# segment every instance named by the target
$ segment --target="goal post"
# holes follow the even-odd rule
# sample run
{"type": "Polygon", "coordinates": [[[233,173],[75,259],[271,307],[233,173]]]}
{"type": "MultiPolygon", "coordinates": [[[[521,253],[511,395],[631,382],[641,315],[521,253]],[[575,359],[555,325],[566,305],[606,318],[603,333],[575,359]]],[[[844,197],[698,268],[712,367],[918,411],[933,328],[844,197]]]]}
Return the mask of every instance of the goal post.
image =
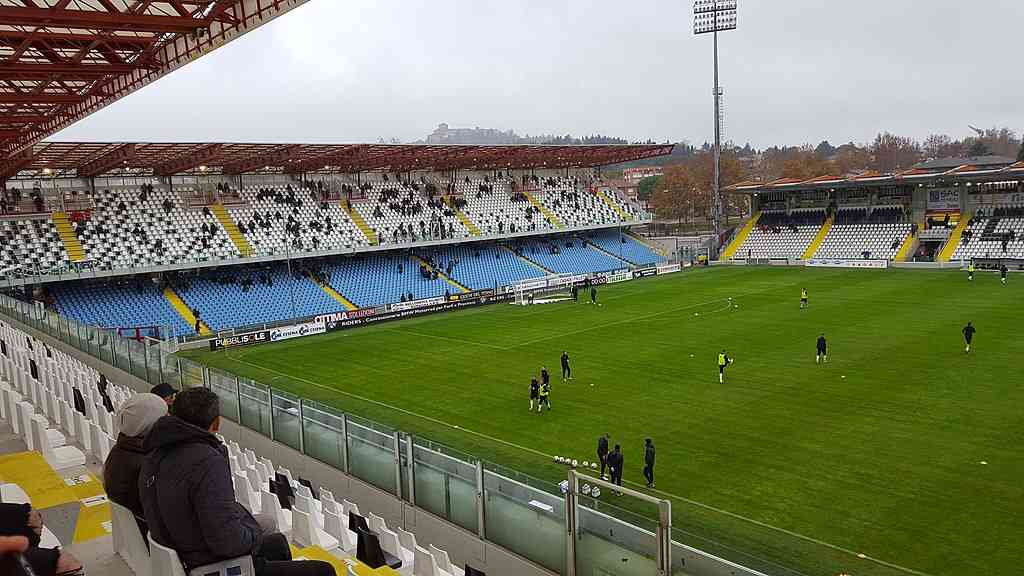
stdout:
{"type": "Polygon", "coordinates": [[[540,304],[560,302],[570,300],[572,296],[572,288],[575,283],[584,280],[585,276],[563,274],[561,275],[552,275],[516,284],[509,287],[513,295],[512,304],[523,306],[533,304],[540,304]]]}

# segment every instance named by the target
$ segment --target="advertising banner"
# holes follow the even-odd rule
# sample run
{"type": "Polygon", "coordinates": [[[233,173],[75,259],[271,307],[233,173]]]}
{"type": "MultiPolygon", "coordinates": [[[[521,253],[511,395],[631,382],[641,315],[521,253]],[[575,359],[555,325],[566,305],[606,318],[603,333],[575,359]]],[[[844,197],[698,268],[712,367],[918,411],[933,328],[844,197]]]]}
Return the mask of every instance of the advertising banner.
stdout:
{"type": "Polygon", "coordinates": [[[679,272],[681,271],[681,266],[677,263],[675,264],[671,264],[659,266],[657,268],[657,275],[679,272]]]}
{"type": "Polygon", "coordinates": [[[928,199],[927,208],[931,210],[960,210],[960,191],[953,189],[934,189],[928,191],[928,199]]]}
{"type": "Polygon", "coordinates": [[[805,267],[828,267],[851,268],[864,268],[883,269],[888,267],[888,260],[874,260],[852,259],[812,259],[805,261],[805,267]]]}
{"type": "Polygon", "coordinates": [[[381,322],[403,319],[422,315],[473,307],[486,304],[505,302],[511,299],[511,294],[502,294],[498,295],[490,294],[471,299],[463,299],[447,302],[442,298],[440,303],[410,309],[398,310],[393,309],[371,315],[356,316],[350,315],[346,318],[327,322],[325,327],[328,332],[381,322]]]}
{"type": "Polygon", "coordinates": [[[519,284],[506,286],[505,291],[508,295],[513,293],[518,289],[527,290],[533,290],[547,287],[549,283],[545,280],[536,280],[534,281],[524,282],[519,284]]]}
{"type": "Polygon", "coordinates": [[[404,302],[400,302],[391,304],[387,307],[391,311],[401,311],[414,309],[444,303],[446,299],[442,296],[429,298],[404,302]]]}
{"type": "Polygon", "coordinates": [[[270,330],[270,341],[274,342],[325,333],[326,332],[324,323],[314,322],[309,322],[270,330]]]}
{"type": "Polygon", "coordinates": [[[656,267],[652,267],[650,268],[639,269],[633,271],[633,278],[640,278],[658,275],[658,271],[656,267]]]}
{"type": "Polygon", "coordinates": [[[212,339],[209,342],[211,352],[224,349],[240,347],[263,343],[270,341],[270,330],[261,330],[261,331],[212,339]]]}
{"type": "Polygon", "coordinates": [[[1024,203],[1024,193],[1016,192],[1018,193],[990,194],[974,194],[969,197],[979,205],[1015,204],[1020,204],[1024,203]]]}
{"type": "Polygon", "coordinates": [[[605,279],[606,283],[610,284],[622,282],[629,281],[633,279],[632,273],[627,270],[625,271],[618,271],[604,274],[603,276],[605,279]]]}

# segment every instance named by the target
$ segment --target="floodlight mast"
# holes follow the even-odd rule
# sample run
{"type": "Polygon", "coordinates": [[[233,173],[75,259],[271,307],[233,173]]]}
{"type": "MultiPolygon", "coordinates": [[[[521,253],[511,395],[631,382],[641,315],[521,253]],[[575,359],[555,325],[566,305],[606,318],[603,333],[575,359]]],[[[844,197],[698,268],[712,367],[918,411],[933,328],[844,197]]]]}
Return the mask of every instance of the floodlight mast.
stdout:
{"type": "Polygon", "coordinates": [[[714,39],[714,85],[713,89],[714,105],[714,131],[715,135],[714,154],[714,182],[712,214],[717,246],[724,231],[724,223],[725,203],[722,195],[720,181],[721,141],[721,103],[722,91],[719,84],[718,45],[718,33],[722,31],[735,30],[737,26],[737,0],[696,0],[694,4],[694,35],[712,34],[714,39]]]}

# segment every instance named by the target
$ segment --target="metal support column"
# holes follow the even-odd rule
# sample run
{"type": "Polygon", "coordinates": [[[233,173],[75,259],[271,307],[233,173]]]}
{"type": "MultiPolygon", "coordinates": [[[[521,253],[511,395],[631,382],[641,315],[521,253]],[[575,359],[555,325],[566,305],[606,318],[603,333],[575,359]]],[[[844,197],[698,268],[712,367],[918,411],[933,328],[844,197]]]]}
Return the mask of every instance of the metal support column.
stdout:
{"type": "Polygon", "coordinates": [[[414,506],[416,505],[415,490],[414,439],[412,435],[406,435],[406,459],[407,471],[406,475],[408,488],[408,502],[414,506]]]}
{"type": "Polygon", "coordinates": [[[485,524],[485,500],[483,463],[480,461],[476,461],[476,494],[477,516],[477,534],[480,539],[485,539],[486,535],[485,524]]]}
{"type": "Polygon", "coordinates": [[[396,495],[400,500],[402,497],[402,481],[401,458],[401,443],[400,432],[396,431],[393,435],[394,465],[395,467],[396,495]]]}
{"type": "Polygon", "coordinates": [[[350,475],[349,445],[348,432],[348,413],[342,415],[341,424],[341,430],[342,442],[345,444],[342,452],[342,470],[346,475],[350,475]]]}

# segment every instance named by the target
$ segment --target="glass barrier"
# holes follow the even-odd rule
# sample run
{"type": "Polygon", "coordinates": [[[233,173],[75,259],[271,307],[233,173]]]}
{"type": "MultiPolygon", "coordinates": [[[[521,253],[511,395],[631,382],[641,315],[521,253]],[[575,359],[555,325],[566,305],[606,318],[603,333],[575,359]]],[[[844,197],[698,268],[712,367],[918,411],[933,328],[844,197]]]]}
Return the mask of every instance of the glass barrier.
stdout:
{"type": "Polygon", "coordinates": [[[122,338],[115,338],[114,343],[114,349],[115,365],[119,368],[127,372],[131,372],[131,365],[129,355],[129,340],[122,338]]]}
{"type": "MultiPolygon", "coordinates": [[[[487,539],[543,566],[558,573],[564,573],[566,561],[566,545],[565,502],[562,497],[496,473],[492,468],[500,468],[490,464],[485,464],[484,476],[485,530],[487,539]]],[[[536,484],[548,484],[556,494],[558,487],[535,479],[536,484]]]]}
{"type": "Polygon", "coordinates": [[[145,346],[140,342],[133,340],[127,340],[128,344],[130,367],[131,365],[131,373],[138,378],[148,381],[146,365],[146,355],[145,346]]]}
{"type": "MultiPolygon", "coordinates": [[[[267,387],[248,379],[238,378],[239,401],[241,423],[250,429],[258,431],[268,438],[272,437],[272,424],[270,412],[270,392],[267,387]]],[[[234,378],[232,376],[211,368],[210,374],[212,380],[218,375],[234,378]]]]}
{"type": "Polygon", "coordinates": [[[301,441],[300,404],[298,397],[283,391],[271,390],[272,397],[273,439],[301,451],[302,447],[301,441]]]}
{"type": "Polygon", "coordinates": [[[344,415],[336,410],[318,403],[303,400],[302,406],[304,443],[305,453],[320,461],[331,465],[338,469],[344,469],[344,457],[345,445],[343,432],[344,428],[344,415]]]}
{"type": "Polygon", "coordinates": [[[414,440],[414,467],[413,471],[416,505],[475,533],[478,531],[478,518],[476,496],[476,472],[475,459],[465,455],[457,457],[443,452],[444,448],[416,436],[414,440]]]}
{"type": "Polygon", "coordinates": [[[152,341],[141,341],[146,354],[146,360],[148,380],[150,384],[155,385],[161,383],[163,377],[162,356],[162,351],[160,345],[154,345],[152,341]]]}
{"type": "MultiPolygon", "coordinates": [[[[234,422],[240,422],[239,387],[236,377],[211,369],[209,371],[208,387],[215,392],[220,399],[222,415],[234,422]]],[[[202,366],[195,365],[185,359],[181,359],[183,374],[188,373],[190,379],[195,379],[198,368],[199,387],[203,385],[202,366]]]]}
{"type": "MultiPolygon", "coordinates": [[[[186,389],[194,387],[201,387],[205,385],[204,378],[204,366],[185,358],[178,358],[180,374],[181,389],[186,389]]],[[[209,368],[211,381],[212,380],[215,369],[209,368]]],[[[230,377],[232,384],[236,380],[234,375],[224,375],[230,377]]]]}
{"type": "Polygon", "coordinates": [[[351,474],[392,494],[399,495],[396,484],[395,459],[393,432],[387,433],[377,429],[382,427],[377,423],[350,415],[348,421],[348,445],[349,465],[351,474]]]}

